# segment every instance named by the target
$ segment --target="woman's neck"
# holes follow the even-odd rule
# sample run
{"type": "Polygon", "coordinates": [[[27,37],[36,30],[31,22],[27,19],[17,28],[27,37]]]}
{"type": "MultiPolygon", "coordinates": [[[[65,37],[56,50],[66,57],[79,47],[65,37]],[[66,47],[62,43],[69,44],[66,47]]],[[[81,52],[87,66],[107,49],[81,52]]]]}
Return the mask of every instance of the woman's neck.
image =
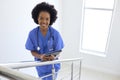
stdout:
{"type": "Polygon", "coordinates": [[[43,36],[46,36],[48,29],[40,29],[41,32],[43,36]]]}

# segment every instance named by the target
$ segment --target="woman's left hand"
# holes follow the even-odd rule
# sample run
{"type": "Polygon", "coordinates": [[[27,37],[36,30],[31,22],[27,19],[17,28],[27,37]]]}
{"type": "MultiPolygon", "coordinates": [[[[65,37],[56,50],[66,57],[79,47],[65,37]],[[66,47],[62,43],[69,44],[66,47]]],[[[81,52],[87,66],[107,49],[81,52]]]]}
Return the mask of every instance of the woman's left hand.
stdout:
{"type": "Polygon", "coordinates": [[[48,59],[50,60],[48,61],[51,61],[55,59],[55,56],[51,54],[48,59]]]}

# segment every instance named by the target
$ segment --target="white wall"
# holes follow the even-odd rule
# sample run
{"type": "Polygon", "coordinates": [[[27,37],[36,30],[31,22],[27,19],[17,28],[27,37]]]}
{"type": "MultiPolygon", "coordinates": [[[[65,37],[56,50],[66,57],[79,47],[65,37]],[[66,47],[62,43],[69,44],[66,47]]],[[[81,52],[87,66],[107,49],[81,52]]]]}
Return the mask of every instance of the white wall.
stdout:
{"type": "Polygon", "coordinates": [[[79,48],[80,32],[82,12],[82,0],[64,0],[63,3],[62,10],[63,8],[63,16],[62,14],[63,20],[63,24],[62,28],[63,38],[65,42],[65,47],[63,51],[65,52],[62,54],[62,58],[71,58],[78,57],[82,56],[83,58],[83,62],[82,66],[88,68],[97,70],[109,73],[120,75],[120,48],[119,50],[120,46],[120,30],[119,32],[120,28],[120,0],[117,0],[117,3],[113,18],[112,30],[111,33],[110,42],[108,48],[108,52],[106,57],[103,57],[92,55],[81,53],[80,55],[79,48]]]}
{"type": "Polygon", "coordinates": [[[62,8],[63,12],[62,19],[63,22],[61,23],[63,23],[62,30],[63,37],[65,45],[65,47],[63,51],[64,53],[62,54],[62,58],[73,58],[80,57],[79,49],[79,45],[80,31],[79,33],[81,24],[81,19],[82,15],[81,17],[82,11],[81,13],[82,9],[82,6],[81,8],[82,4],[82,1],[80,0],[74,0],[76,1],[72,0],[64,0],[62,3],[62,8]]]}

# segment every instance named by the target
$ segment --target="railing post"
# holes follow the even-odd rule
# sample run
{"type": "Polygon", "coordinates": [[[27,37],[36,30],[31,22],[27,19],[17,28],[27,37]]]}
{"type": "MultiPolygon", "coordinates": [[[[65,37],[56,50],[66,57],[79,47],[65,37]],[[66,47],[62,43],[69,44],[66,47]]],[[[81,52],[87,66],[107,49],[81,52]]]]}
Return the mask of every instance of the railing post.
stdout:
{"type": "Polygon", "coordinates": [[[79,71],[79,80],[81,80],[81,67],[82,61],[80,59],[79,71]]]}
{"type": "Polygon", "coordinates": [[[55,80],[55,71],[54,64],[52,64],[52,80],[55,80]]]}
{"type": "Polygon", "coordinates": [[[72,61],[71,68],[71,80],[73,80],[73,63],[72,61]]]}

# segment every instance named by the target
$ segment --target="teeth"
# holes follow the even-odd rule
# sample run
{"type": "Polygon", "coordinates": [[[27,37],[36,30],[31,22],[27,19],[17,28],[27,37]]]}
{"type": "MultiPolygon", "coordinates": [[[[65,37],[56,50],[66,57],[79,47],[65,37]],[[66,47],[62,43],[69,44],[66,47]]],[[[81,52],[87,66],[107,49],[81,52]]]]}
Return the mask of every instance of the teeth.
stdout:
{"type": "Polygon", "coordinates": [[[42,26],[47,26],[44,24],[42,24],[42,26]]]}

